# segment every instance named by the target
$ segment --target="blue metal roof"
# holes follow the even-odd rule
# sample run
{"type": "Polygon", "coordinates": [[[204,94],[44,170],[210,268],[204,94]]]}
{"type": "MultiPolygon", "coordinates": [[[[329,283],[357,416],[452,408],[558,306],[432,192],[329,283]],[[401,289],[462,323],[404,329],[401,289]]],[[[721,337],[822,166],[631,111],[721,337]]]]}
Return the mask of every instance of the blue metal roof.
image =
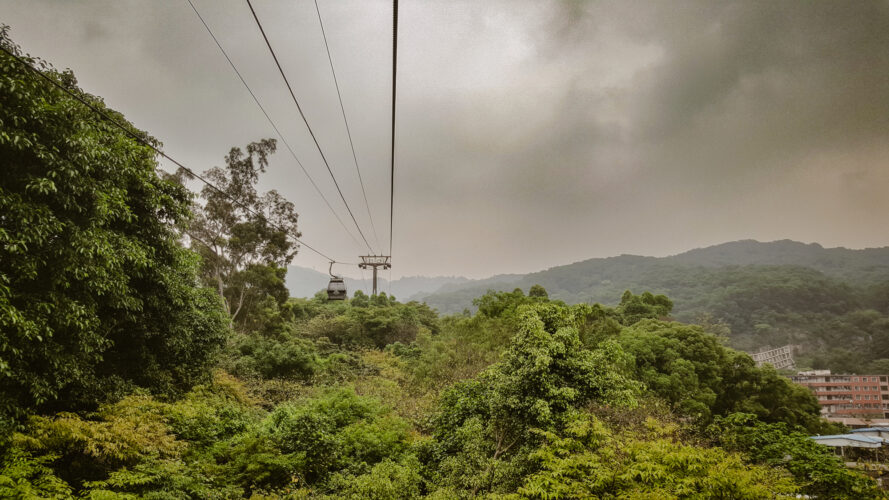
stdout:
{"type": "Polygon", "coordinates": [[[840,435],[814,436],[810,436],[811,439],[818,441],[822,440],[835,439],[846,439],[851,441],[855,441],[872,444],[883,443],[883,439],[875,437],[870,436],[866,436],[851,434],[842,434],[840,435]]]}
{"type": "Polygon", "coordinates": [[[855,429],[850,432],[852,433],[871,432],[889,432],[889,427],[872,427],[870,428],[855,429]]]}

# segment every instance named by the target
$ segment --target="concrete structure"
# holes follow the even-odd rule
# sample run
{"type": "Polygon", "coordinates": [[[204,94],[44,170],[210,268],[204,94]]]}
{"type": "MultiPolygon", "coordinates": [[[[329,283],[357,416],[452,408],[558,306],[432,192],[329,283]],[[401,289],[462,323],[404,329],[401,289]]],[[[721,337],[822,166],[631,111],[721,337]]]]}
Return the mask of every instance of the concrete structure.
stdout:
{"type": "Polygon", "coordinates": [[[795,382],[807,387],[814,392],[821,406],[821,414],[833,421],[843,417],[861,417],[867,419],[878,419],[889,418],[889,375],[839,375],[831,374],[830,370],[815,370],[817,371],[801,372],[790,378],[795,382]]]}
{"type": "Polygon", "coordinates": [[[794,361],[792,355],[792,345],[788,345],[782,347],[753,354],[751,356],[758,366],[762,366],[764,364],[771,364],[774,368],[779,369],[792,368],[794,365],[794,361]]]}

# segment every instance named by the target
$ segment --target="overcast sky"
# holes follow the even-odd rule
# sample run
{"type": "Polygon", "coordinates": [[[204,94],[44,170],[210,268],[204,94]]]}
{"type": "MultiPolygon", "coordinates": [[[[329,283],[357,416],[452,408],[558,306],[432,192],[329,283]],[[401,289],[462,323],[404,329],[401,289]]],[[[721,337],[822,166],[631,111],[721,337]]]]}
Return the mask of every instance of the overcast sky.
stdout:
{"type": "MultiPolygon", "coordinates": [[[[479,277],[508,272],[528,272],[585,259],[628,253],[660,256],[735,239],[789,239],[856,248],[889,245],[889,1],[811,2],[518,1],[401,0],[399,60],[393,275],[457,275],[479,277]]],[[[275,134],[185,0],[122,1],[0,0],[0,22],[10,25],[12,38],[27,52],[74,71],[84,89],[96,95],[163,142],[165,151],[197,171],[220,165],[227,149],[275,134]]],[[[256,10],[363,231],[377,250],[388,247],[389,197],[389,118],[391,74],[391,2],[368,0],[319,0],[380,244],[376,244],[362,197],[312,0],[253,0],[256,10]]],[[[356,231],[293,104],[243,0],[194,0],[195,4],[343,221],[356,231]]],[[[277,189],[297,205],[304,241],[341,261],[367,252],[348,236],[285,149],[280,147],[259,189],[277,189]]],[[[294,264],[326,269],[323,259],[304,248],[294,264]]],[[[338,270],[359,277],[357,270],[338,270]]]]}

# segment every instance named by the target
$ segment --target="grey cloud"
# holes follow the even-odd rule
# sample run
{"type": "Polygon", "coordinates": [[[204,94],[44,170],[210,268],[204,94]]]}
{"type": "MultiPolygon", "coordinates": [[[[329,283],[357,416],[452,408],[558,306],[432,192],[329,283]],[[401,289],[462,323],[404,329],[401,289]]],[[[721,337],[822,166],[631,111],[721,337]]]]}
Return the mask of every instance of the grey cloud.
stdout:
{"type": "MultiPolygon", "coordinates": [[[[706,1],[436,1],[402,2],[400,43],[398,167],[396,180],[395,275],[430,274],[480,275],[531,270],[589,257],[628,253],[662,255],[735,238],[793,239],[856,247],[888,244],[889,175],[889,6],[888,2],[706,1]]],[[[273,134],[184,1],[164,2],[6,1],[3,16],[17,42],[61,67],[73,67],[85,88],[98,94],[163,141],[170,153],[201,169],[219,164],[227,148],[273,134]]],[[[388,233],[388,157],[390,1],[320,1],[377,228],[383,240],[388,233]]],[[[368,225],[311,2],[256,0],[255,5],[360,223],[368,225]]],[[[349,221],[242,2],[194,0],[342,218],[349,221]]],[[[275,158],[264,188],[277,188],[299,206],[305,240],[348,259],[359,252],[283,150],[275,158]]],[[[300,257],[305,265],[321,265],[306,251],[300,257]]]]}

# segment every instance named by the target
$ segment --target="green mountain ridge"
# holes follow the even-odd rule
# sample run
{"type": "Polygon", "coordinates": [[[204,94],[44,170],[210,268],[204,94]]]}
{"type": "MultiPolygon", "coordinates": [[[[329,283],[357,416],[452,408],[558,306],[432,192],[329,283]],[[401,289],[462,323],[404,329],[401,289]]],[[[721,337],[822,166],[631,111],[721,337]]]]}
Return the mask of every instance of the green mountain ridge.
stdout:
{"type": "Polygon", "coordinates": [[[675,273],[680,271],[694,275],[707,272],[703,268],[730,268],[764,266],[786,266],[810,268],[830,277],[863,286],[878,284],[889,280],[889,247],[853,250],[840,247],[826,249],[816,243],[808,244],[787,240],[764,243],[753,240],[742,240],[689,251],[669,257],[649,257],[624,254],[616,257],[594,258],[523,275],[508,275],[509,279],[490,278],[445,286],[432,293],[415,297],[446,313],[455,313],[471,307],[471,299],[467,301],[464,297],[475,297],[488,289],[510,290],[516,287],[527,288],[534,284],[541,284],[554,296],[567,302],[597,302],[614,305],[624,289],[649,286],[654,292],[659,286],[664,291],[681,291],[694,284],[686,278],[675,273]]]}
{"type": "MultiPolygon", "coordinates": [[[[824,247],[785,240],[767,243],[745,240],[695,250],[664,258],[627,255],[587,260],[528,274],[506,283],[476,282],[449,287],[419,298],[443,313],[458,313],[466,309],[473,310],[472,300],[488,290],[508,291],[518,288],[527,290],[534,284],[541,284],[552,298],[571,303],[589,303],[616,304],[624,290],[665,294],[675,302],[673,316],[680,321],[724,323],[730,330],[729,337],[731,346],[749,351],[788,344],[801,345],[805,362],[807,353],[835,349],[843,350],[842,358],[858,350],[866,350],[868,359],[889,357],[889,323],[884,324],[889,306],[889,248],[855,250],[824,247]],[[887,332],[887,349],[874,345],[875,339],[882,342],[882,335],[874,329],[887,332]]],[[[846,363],[846,369],[862,369],[846,363]]]]}

